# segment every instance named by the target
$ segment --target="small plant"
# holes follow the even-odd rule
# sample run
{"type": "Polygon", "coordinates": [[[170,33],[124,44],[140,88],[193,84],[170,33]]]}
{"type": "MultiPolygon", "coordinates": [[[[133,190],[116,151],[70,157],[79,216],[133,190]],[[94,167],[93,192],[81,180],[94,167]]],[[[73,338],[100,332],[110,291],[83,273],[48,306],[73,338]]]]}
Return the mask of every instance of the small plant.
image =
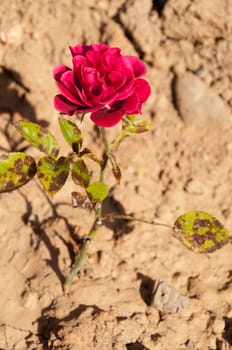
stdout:
{"type": "MultiPolygon", "coordinates": [[[[54,69],[54,77],[60,92],[54,99],[54,106],[59,112],[68,116],[76,115],[79,125],[62,116],[58,120],[62,134],[69,148],[69,155],[60,155],[60,148],[55,136],[51,133],[37,124],[26,120],[21,120],[13,124],[25,140],[44,154],[37,162],[33,157],[23,152],[12,152],[0,158],[0,192],[6,192],[17,189],[30,181],[36,175],[44,190],[52,197],[63,187],[70,173],[74,183],[81,187],[82,191],[72,193],[73,203],[77,206],[81,206],[94,211],[95,217],[88,234],[77,253],[74,262],[66,278],[65,284],[71,284],[74,277],[85,261],[89,244],[96,234],[104,219],[102,215],[102,203],[108,195],[108,189],[105,179],[105,169],[110,164],[115,181],[120,184],[121,171],[116,158],[116,153],[121,143],[126,137],[148,131],[151,127],[150,123],[137,116],[141,113],[143,103],[148,99],[151,91],[149,83],[143,77],[147,71],[144,64],[139,58],[132,56],[123,56],[118,48],[114,48],[102,44],[80,45],[70,48],[72,59],[72,68],[61,65],[54,69]],[[81,129],[85,122],[86,114],[90,114],[91,119],[99,129],[101,138],[104,148],[103,156],[100,160],[93,151],[82,146],[84,137],[81,129]],[[87,157],[99,165],[99,174],[98,181],[92,182],[91,173],[86,162],[87,157]],[[109,144],[106,129],[114,126],[121,122],[121,131],[109,144]]],[[[179,217],[173,227],[174,236],[180,240],[187,248],[200,252],[211,252],[231,241],[229,234],[216,219],[206,213],[198,211],[188,213],[179,217]]],[[[132,217],[121,217],[134,220],[146,221],[132,217]]],[[[148,224],[170,226],[153,222],[148,224]]]]}

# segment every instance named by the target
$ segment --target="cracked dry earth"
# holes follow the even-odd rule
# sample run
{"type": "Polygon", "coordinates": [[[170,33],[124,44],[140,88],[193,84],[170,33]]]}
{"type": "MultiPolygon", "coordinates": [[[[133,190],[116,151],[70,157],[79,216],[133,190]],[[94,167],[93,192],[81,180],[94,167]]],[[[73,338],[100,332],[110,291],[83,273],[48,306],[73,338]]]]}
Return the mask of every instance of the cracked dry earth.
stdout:
{"type": "MultiPolygon", "coordinates": [[[[148,66],[148,79],[152,86],[152,95],[144,108],[144,118],[153,122],[152,132],[125,140],[117,155],[123,174],[121,186],[116,186],[109,171],[109,185],[113,188],[105,209],[134,215],[149,220],[157,220],[172,225],[178,216],[190,210],[204,210],[216,216],[228,229],[232,231],[232,43],[232,0],[62,0],[58,2],[53,0],[1,0],[0,7],[0,146],[2,153],[12,150],[22,150],[26,145],[8,122],[23,118],[48,125],[51,131],[57,134],[64,148],[57,124],[57,114],[52,105],[53,97],[57,90],[51,75],[52,68],[61,63],[70,64],[68,44],[102,42],[121,47],[124,54],[138,55],[148,66]]],[[[50,203],[35,181],[16,191],[0,195],[0,350],[39,350],[54,349],[77,350],[226,350],[232,348],[232,257],[230,244],[213,254],[201,255],[187,251],[173,236],[168,228],[147,225],[141,222],[114,222],[102,227],[90,248],[87,265],[68,291],[62,291],[62,283],[70,262],[70,235],[83,236],[87,231],[93,217],[81,209],[72,209],[69,193],[74,189],[69,182],[50,203]],[[158,280],[184,298],[183,307],[166,308],[162,302],[149,303],[147,297],[158,280]]],[[[85,128],[87,146],[99,153],[99,147],[93,125],[87,122],[85,128]]],[[[32,148],[27,148],[28,153],[39,156],[32,148]]],[[[171,293],[170,302],[176,301],[176,294],[171,293]]],[[[118,130],[110,130],[110,138],[118,130]]]]}

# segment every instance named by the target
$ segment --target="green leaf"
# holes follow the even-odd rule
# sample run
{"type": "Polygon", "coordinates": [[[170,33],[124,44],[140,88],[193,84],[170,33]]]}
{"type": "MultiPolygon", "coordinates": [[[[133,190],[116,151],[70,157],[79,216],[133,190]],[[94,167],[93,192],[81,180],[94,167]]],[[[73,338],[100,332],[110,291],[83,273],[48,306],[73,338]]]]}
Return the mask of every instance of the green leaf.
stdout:
{"type": "Polygon", "coordinates": [[[180,216],[176,221],[174,225],[174,236],[186,247],[191,250],[201,253],[207,253],[215,251],[223,246],[228,243],[232,243],[232,239],[228,232],[218,220],[211,215],[205,212],[199,211],[192,211],[180,216]]]}
{"type": "Polygon", "coordinates": [[[90,184],[87,189],[86,189],[89,196],[92,202],[96,203],[97,202],[101,202],[107,197],[108,193],[108,189],[105,183],[101,182],[97,182],[90,184]]]}
{"type": "Polygon", "coordinates": [[[77,126],[77,125],[67,119],[59,118],[59,122],[61,130],[62,133],[66,141],[72,148],[74,152],[79,153],[80,150],[82,146],[83,138],[82,134],[80,130],[77,126]]]}
{"type": "Polygon", "coordinates": [[[49,157],[55,158],[58,156],[59,150],[59,146],[57,141],[54,135],[53,135],[48,131],[39,125],[39,124],[24,120],[20,120],[14,124],[17,129],[24,138],[31,144],[42,152],[46,153],[49,157]]]}
{"type": "Polygon", "coordinates": [[[137,115],[127,115],[123,120],[123,128],[129,132],[132,133],[142,133],[147,131],[151,129],[152,128],[152,124],[151,123],[144,120],[140,119],[137,118],[137,115]]]}
{"type": "Polygon", "coordinates": [[[36,172],[36,164],[33,158],[30,156],[20,152],[13,152],[8,155],[0,156],[0,192],[7,192],[15,189],[25,184],[33,178],[36,172]]]}
{"type": "Polygon", "coordinates": [[[63,186],[65,183],[69,173],[69,163],[68,159],[64,157],[60,157],[57,161],[49,157],[44,157],[39,160],[37,174],[38,178],[44,189],[50,196],[54,196],[63,186]]]}
{"type": "Polygon", "coordinates": [[[90,180],[90,175],[87,167],[85,163],[82,159],[79,158],[72,166],[72,176],[73,180],[75,183],[84,187],[88,187],[90,180]]]}

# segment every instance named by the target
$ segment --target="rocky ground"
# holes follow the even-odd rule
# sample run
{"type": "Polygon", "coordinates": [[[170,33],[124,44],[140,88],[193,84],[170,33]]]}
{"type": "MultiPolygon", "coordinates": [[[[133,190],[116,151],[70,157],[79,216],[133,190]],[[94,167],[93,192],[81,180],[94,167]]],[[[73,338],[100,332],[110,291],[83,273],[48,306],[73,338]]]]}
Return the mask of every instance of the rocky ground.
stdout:
{"type": "MultiPolygon", "coordinates": [[[[138,55],[148,66],[148,79],[152,87],[152,95],[144,107],[143,117],[153,123],[152,131],[125,140],[118,152],[117,157],[123,173],[121,185],[116,187],[112,176],[108,173],[111,195],[106,206],[120,212],[172,225],[178,216],[190,210],[204,210],[216,216],[228,229],[232,228],[232,107],[232,2],[228,0],[64,0],[58,1],[2,0],[0,6],[0,153],[21,149],[25,146],[9,121],[25,118],[46,125],[61,140],[57,119],[58,114],[53,107],[53,96],[58,92],[52,77],[52,68],[61,63],[70,64],[69,45],[102,42],[122,48],[123,54],[138,55]]],[[[0,195],[0,249],[0,350],[43,350],[50,349],[79,350],[227,350],[232,346],[232,314],[231,299],[232,277],[230,244],[209,255],[194,253],[186,250],[172,235],[171,229],[148,225],[141,222],[115,222],[102,227],[91,246],[86,266],[67,291],[62,288],[64,277],[70,264],[70,235],[85,235],[93,217],[82,209],[72,209],[70,196],[73,186],[70,181],[50,202],[36,180],[17,191],[0,195]],[[168,295],[166,305],[156,296],[152,304],[148,298],[156,281],[162,281],[168,295]],[[179,305],[176,296],[186,296],[179,305]]],[[[99,148],[92,122],[85,123],[86,144],[98,152],[99,148]]],[[[31,147],[26,152],[39,156],[31,147]]]]}

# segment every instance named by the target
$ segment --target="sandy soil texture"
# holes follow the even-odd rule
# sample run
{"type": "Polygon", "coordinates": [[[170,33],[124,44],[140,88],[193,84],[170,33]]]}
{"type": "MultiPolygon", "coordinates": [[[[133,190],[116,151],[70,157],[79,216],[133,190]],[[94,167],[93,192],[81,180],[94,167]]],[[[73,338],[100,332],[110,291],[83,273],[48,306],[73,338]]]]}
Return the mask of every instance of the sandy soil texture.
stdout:
{"type": "MultiPolygon", "coordinates": [[[[58,113],[53,109],[53,97],[57,91],[52,75],[52,68],[61,63],[70,64],[69,45],[102,42],[122,48],[123,53],[140,56],[148,66],[148,79],[152,87],[152,95],[144,107],[144,118],[153,122],[153,131],[126,139],[117,155],[123,173],[121,185],[116,187],[109,170],[109,185],[113,187],[105,209],[133,215],[149,220],[155,220],[172,225],[178,216],[190,210],[204,210],[216,216],[228,229],[232,228],[232,0],[224,0],[30,0],[1,0],[0,6],[0,153],[25,149],[25,144],[9,123],[21,117],[47,125],[57,136],[65,150],[57,122],[58,113]]],[[[230,244],[209,255],[198,254],[188,251],[175,239],[168,228],[151,226],[140,222],[117,221],[102,227],[90,248],[86,265],[69,290],[64,292],[62,288],[63,281],[70,264],[70,236],[86,234],[93,216],[81,209],[72,209],[70,194],[74,186],[69,182],[50,202],[43,193],[37,181],[33,181],[19,190],[0,195],[0,350],[45,350],[49,349],[82,350],[225,350],[232,348],[232,257],[230,244]],[[162,301],[162,292],[156,302],[150,303],[151,292],[158,281],[162,281],[159,288],[166,285],[166,307],[162,301]],[[182,307],[175,304],[182,295],[182,307]]],[[[99,148],[92,122],[85,122],[86,145],[98,152],[99,148]]],[[[26,151],[36,157],[38,153],[29,147],[26,151]]],[[[115,131],[109,130],[110,138],[115,131]]]]}

